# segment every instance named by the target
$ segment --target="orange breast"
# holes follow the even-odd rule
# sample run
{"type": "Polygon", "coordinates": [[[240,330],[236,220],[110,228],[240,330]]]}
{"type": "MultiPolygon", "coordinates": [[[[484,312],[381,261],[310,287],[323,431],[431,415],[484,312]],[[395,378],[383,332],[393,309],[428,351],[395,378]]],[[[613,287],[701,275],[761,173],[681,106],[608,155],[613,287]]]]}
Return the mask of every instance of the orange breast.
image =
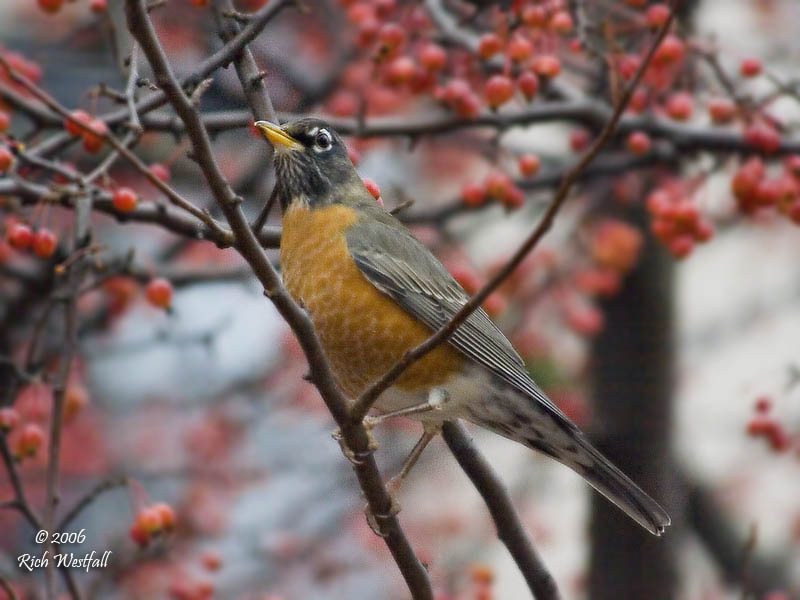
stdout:
{"type": "MultiPolygon", "coordinates": [[[[339,205],[310,209],[298,204],[291,205],[284,216],[280,253],[282,275],[289,292],[309,312],[339,384],[346,394],[354,398],[400,359],[404,352],[422,342],[431,334],[431,330],[408,314],[392,300],[374,287],[361,273],[348,254],[344,232],[359,218],[353,209],[339,205]]],[[[414,391],[442,384],[450,374],[460,369],[464,359],[448,345],[442,345],[411,366],[395,385],[405,391],[414,391]]]]}

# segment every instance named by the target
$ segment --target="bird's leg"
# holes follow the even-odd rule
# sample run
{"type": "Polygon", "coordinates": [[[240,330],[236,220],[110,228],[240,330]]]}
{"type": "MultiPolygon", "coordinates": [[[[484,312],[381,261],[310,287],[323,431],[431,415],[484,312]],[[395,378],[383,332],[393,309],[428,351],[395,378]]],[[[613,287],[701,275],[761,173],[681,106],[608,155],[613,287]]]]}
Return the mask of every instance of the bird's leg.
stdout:
{"type": "Polygon", "coordinates": [[[364,425],[368,430],[373,428],[385,421],[393,418],[411,416],[428,412],[442,409],[449,399],[449,395],[447,391],[441,388],[434,388],[429,393],[427,400],[420,404],[389,412],[376,416],[366,416],[363,421],[364,425]]]}
{"type": "Polygon", "coordinates": [[[391,495],[393,495],[397,492],[405,479],[420,457],[424,450],[432,439],[441,431],[441,423],[429,424],[424,424],[424,430],[423,434],[417,442],[405,460],[399,472],[388,481],[386,485],[391,495]]]}
{"type": "Polygon", "coordinates": [[[400,512],[400,505],[395,496],[399,490],[401,485],[410,471],[414,467],[422,453],[431,440],[441,431],[441,423],[434,424],[425,424],[424,433],[416,443],[409,454],[404,461],[399,473],[390,479],[386,484],[387,490],[391,499],[391,507],[388,514],[376,514],[371,511],[368,504],[365,508],[365,514],[368,524],[375,534],[382,537],[383,535],[379,522],[382,519],[387,519],[395,515],[400,512]]]}

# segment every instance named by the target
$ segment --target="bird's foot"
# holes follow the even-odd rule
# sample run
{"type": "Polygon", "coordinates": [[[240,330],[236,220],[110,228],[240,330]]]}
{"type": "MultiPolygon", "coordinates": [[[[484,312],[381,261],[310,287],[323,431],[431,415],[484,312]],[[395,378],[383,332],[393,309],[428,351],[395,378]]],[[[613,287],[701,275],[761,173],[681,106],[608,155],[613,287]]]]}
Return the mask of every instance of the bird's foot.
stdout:
{"type": "Polygon", "coordinates": [[[377,442],[374,438],[369,428],[366,431],[368,439],[367,449],[363,451],[354,451],[348,446],[340,429],[336,429],[332,434],[333,439],[337,441],[344,456],[355,466],[361,466],[370,454],[377,450],[378,446],[377,442]]]}
{"type": "Polygon", "coordinates": [[[374,513],[368,503],[364,509],[365,516],[368,524],[374,533],[380,537],[385,537],[389,534],[384,532],[381,526],[383,523],[391,519],[399,513],[401,509],[399,502],[395,498],[393,493],[389,489],[389,494],[391,501],[391,503],[388,511],[383,513],[374,513]]]}

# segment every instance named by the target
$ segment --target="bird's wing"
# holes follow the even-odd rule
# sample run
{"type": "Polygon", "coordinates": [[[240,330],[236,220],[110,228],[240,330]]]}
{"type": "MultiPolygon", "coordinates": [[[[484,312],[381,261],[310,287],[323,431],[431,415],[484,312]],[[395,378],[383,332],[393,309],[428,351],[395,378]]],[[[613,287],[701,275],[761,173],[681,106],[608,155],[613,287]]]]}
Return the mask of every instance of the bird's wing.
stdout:
{"type": "MultiPolygon", "coordinates": [[[[380,221],[366,220],[354,224],[346,234],[348,248],[357,266],[363,274],[376,288],[396,301],[402,308],[434,330],[446,324],[468,300],[468,295],[439,261],[403,226],[384,218],[380,221]]],[[[564,413],[546,396],[525,371],[524,363],[510,343],[482,309],[478,308],[455,330],[448,342],[469,358],[489,370],[510,385],[548,408],[565,426],[574,427],[564,413]]]]}

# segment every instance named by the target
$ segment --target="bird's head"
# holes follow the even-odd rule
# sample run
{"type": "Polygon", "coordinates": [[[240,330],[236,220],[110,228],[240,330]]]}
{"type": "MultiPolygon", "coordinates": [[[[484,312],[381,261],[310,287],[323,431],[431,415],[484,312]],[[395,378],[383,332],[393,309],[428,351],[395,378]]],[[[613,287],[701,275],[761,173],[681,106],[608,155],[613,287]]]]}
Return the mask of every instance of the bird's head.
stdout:
{"type": "Polygon", "coordinates": [[[314,118],[304,118],[282,125],[278,125],[265,121],[257,121],[255,125],[267,138],[275,149],[276,192],[284,208],[293,202],[299,201],[314,207],[341,202],[351,202],[367,193],[362,182],[349,157],[344,143],[338,134],[323,120],[314,118]]]}

